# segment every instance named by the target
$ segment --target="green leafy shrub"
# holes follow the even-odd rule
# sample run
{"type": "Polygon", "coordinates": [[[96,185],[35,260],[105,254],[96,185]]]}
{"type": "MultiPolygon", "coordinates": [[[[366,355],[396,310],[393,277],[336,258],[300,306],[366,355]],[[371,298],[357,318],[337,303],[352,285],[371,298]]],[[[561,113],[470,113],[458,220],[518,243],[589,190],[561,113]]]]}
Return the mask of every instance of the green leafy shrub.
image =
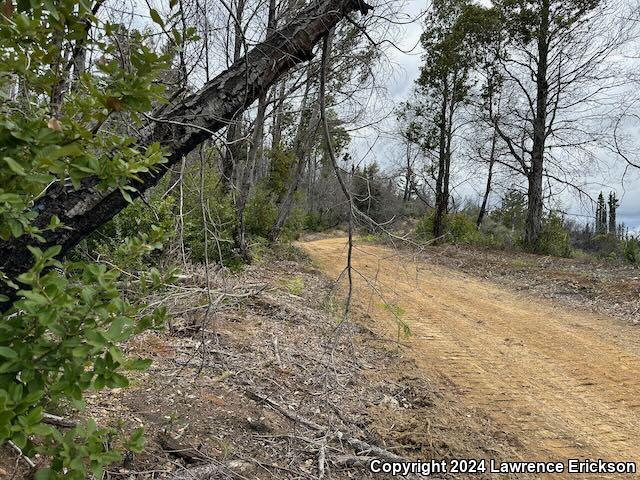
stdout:
{"type": "Polygon", "coordinates": [[[325,217],[321,213],[317,212],[309,212],[305,214],[303,224],[303,229],[307,231],[314,232],[319,232],[327,230],[330,226],[325,217]]]}
{"type": "Polygon", "coordinates": [[[128,270],[139,270],[145,265],[155,264],[160,252],[157,244],[153,250],[146,252],[138,252],[134,249],[122,246],[142,235],[150,238],[161,232],[163,243],[167,242],[176,229],[175,204],[174,198],[169,196],[164,198],[158,195],[153,195],[149,201],[145,202],[139,199],[135,201],[88,237],[76,248],[74,253],[85,259],[89,257],[104,259],[128,270]],[[130,252],[135,252],[133,258],[130,252]]]}
{"type": "Polygon", "coordinates": [[[235,223],[235,210],[232,197],[223,191],[223,187],[218,174],[211,168],[205,168],[203,183],[200,176],[200,164],[193,164],[186,170],[184,181],[184,203],[183,207],[184,221],[184,241],[188,256],[193,262],[205,262],[205,233],[207,237],[207,256],[212,263],[218,263],[228,266],[236,266],[239,260],[233,249],[233,234],[235,223]],[[205,185],[201,195],[201,183],[205,185]],[[204,218],[203,215],[203,206],[201,200],[204,200],[204,218]]]}
{"type": "Polygon", "coordinates": [[[539,236],[537,248],[538,253],[562,257],[571,257],[572,252],[569,233],[564,224],[564,220],[558,213],[552,212],[543,221],[542,228],[539,236]]]}
{"type": "Polygon", "coordinates": [[[631,237],[623,242],[623,254],[625,259],[629,262],[633,264],[640,264],[640,248],[637,238],[631,237]]]}
{"type": "Polygon", "coordinates": [[[278,215],[278,210],[274,200],[274,195],[266,183],[262,183],[255,189],[248,202],[245,211],[245,220],[246,230],[249,235],[266,238],[269,232],[276,220],[278,215]]]}
{"type": "Polygon", "coordinates": [[[472,218],[463,213],[448,214],[445,220],[445,230],[448,235],[452,237],[454,243],[471,244],[477,244],[482,242],[482,235],[478,230],[472,218]]]}
{"type": "MultiPolygon", "coordinates": [[[[486,240],[481,232],[479,232],[472,218],[464,213],[452,213],[445,216],[444,223],[445,241],[458,244],[477,245],[483,244],[486,240]]],[[[433,240],[433,233],[434,212],[431,211],[416,223],[415,233],[417,238],[424,241],[433,240]]]]}
{"type": "MultiPolygon", "coordinates": [[[[119,458],[119,451],[108,449],[106,440],[112,433],[109,429],[98,428],[90,421],[63,435],[54,427],[43,423],[43,406],[69,403],[76,408],[82,408],[84,391],[128,386],[124,371],[145,369],[149,361],[125,357],[118,344],[148,328],[161,328],[165,318],[165,309],[157,309],[149,314],[141,315],[141,305],[134,305],[124,298],[119,288],[120,271],[96,263],[70,262],[61,263],[55,258],[61,248],[56,246],[44,251],[34,247],[30,248],[35,260],[33,267],[16,279],[24,286],[18,290],[18,299],[0,324],[0,442],[10,439],[28,455],[38,452],[52,456],[51,466],[38,473],[37,478],[84,479],[88,471],[99,477],[103,467],[119,458]]],[[[141,276],[137,283],[141,289],[173,281],[175,272],[170,272],[165,277],[153,270],[141,276]]],[[[144,236],[136,242],[132,241],[127,245],[132,249],[131,255],[152,249],[158,245],[159,238],[145,240],[144,236]]]]}
{"type": "Polygon", "coordinates": [[[514,249],[520,247],[523,241],[523,231],[505,226],[504,224],[495,220],[494,218],[486,217],[483,222],[480,229],[482,233],[483,242],[486,246],[490,247],[506,249],[514,249]]]}
{"type": "Polygon", "coordinates": [[[283,280],[282,283],[285,288],[293,295],[300,296],[304,292],[306,287],[304,281],[301,277],[297,276],[287,280],[283,280]]]}
{"type": "MultiPolygon", "coordinates": [[[[142,315],[141,307],[121,293],[123,280],[120,269],[86,261],[59,262],[61,246],[42,247],[44,231],[65,227],[54,215],[45,227],[35,225],[39,197],[52,187],[78,188],[88,176],[98,181],[98,189],[117,190],[129,201],[133,188],[128,183],[166,160],[159,144],[141,146],[126,132],[142,125],[143,114],[163,98],[163,85],[155,80],[168,65],[168,57],[156,54],[156,44],[145,34],[103,21],[91,13],[91,2],[53,0],[6,2],[0,21],[0,239],[19,238],[29,244],[35,261],[31,268],[19,276],[0,272],[0,281],[15,293],[16,301],[0,296],[3,310],[0,314],[0,444],[10,439],[28,455],[43,453],[49,465],[35,474],[35,479],[84,479],[91,474],[101,479],[101,469],[119,457],[117,449],[109,448],[111,432],[88,421],[63,435],[56,427],[42,423],[45,405],[81,407],[85,391],[127,385],[126,370],[146,368],[147,361],[126,358],[118,344],[145,329],[159,327],[165,318],[162,308],[142,315]],[[99,61],[76,78],[71,78],[67,66],[74,45],[84,45],[99,61]],[[121,48],[125,36],[128,48],[121,48]],[[87,25],[99,26],[88,32],[87,25]]],[[[147,233],[104,247],[130,259],[149,254],[162,246],[164,235],[161,228],[145,227],[147,233]]],[[[149,270],[137,278],[127,277],[127,285],[140,290],[159,286],[173,278],[173,272],[163,276],[158,270],[149,270]]],[[[135,432],[122,448],[140,449],[141,432],[135,432]]]]}
{"type": "Polygon", "coordinates": [[[606,233],[604,234],[596,234],[591,240],[591,248],[597,255],[602,257],[617,258],[619,253],[621,252],[624,246],[620,242],[613,234],[606,233]]]}
{"type": "MultiPolygon", "coordinates": [[[[251,196],[247,204],[245,211],[245,222],[247,234],[254,239],[267,237],[277,218],[279,213],[279,208],[277,204],[276,192],[270,190],[271,181],[260,183],[251,196]]],[[[294,206],[291,211],[280,234],[279,238],[285,241],[295,239],[304,228],[305,216],[304,210],[294,206]]],[[[299,201],[299,195],[295,195],[294,202],[299,201]]]]}
{"type": "Polygon", "coordinates": [[[415,228],[415,235],[418,240],[427,241],[433,239],[433,224],[434,214],[432,210],[425,215],[417,221],[415,228]]]}
{"type": "Polygon", "coordinates": [[[274,149],[267,152],[270,162],[270,171],[265,183],[264,188],[268,191],[274,194],[277,198],[281,198],[287,190],[293,167],[296,161],[296,157],[292,151],[284,151],[280,149],[274,149]]]}
{"type": "Polygon", "coordinates": [[[286,222],[282,233],[281,238],[286,241],[291,241],[299,238],[300,234],[304,229],[305,216],[305,212],[303,208],[297,207],[293,208],[286,222]]]}

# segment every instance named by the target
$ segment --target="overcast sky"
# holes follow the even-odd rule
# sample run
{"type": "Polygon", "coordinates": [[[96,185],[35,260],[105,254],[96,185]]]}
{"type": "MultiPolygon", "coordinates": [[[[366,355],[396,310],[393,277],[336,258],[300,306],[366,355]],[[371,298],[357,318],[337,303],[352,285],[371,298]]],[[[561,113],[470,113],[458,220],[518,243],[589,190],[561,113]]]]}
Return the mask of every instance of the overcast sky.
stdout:
{"type": "MultiPolygon", "coordinates": [[[[603,152],[599,156],[599,165],[592,167],[582,180],[586,190],[595,198],[602,189],[607,195],[609,191],[615,191],[621,200],[621,205],[618,211],[618,219],[634,230],[640,232],[640,171],[629,167],[625,176],[625,163],[611,154],[603,152]]],[[[418,75],[421,62],[421,50],[419,44],[419,38],[422,31],[422,19],[419,18],[414,22],[399,26],[396,43],[399,49],[389,48],[387,52],[393,71],[385,81],[390,103],[385,107],[388,111],[410,97],[411,89],[418,75]],[[398,49],[412,51],[405,54],[398,49]]],[[[369,130],[364,134],[355,136],[353,143],[354,158],[364,158],[366,162],[374,160],[383,165],[392,165],[395,159],[401,158],[403,151],[393,140],[387,138],[379,131],[375,134],[369,130]]],[[[572,214],[573,218],[582,222],[592,222],[593,210],[589,202],[580,200],[575,193],[568,190],[560,194],[555,200],[558,206],[572,214]]],[[[476,168],[477,172],[470,172],[468,167],[459,180],[465,180],[464,184],[457,188],[458,201],[462,197],[478,199],[486,181],[485,173],[482,168],[476,168]]],[[[409,17],[417,18],[426,6],[426,1],[408,0],[402,11],[409,17]]],[[[394,127],[392,119],[388,118],[383,124],[382,130],[390,130],[394,127]]],[[[636,130],[636,124],[631,124],[629,128],[636,130]]],[[[497,193],[493,198],[494,202],[499,200],[497,193]]]]}
{"type": "MultiPolygon", "coordinates": [[[[384,85],[387,94],[365,104],[366,113],[353,125],[351,150],[352,156],[357,162],[367,163],[375,160],[378,164],[388,168],[402,159],[404,151],[392,136],[395,126],[393,110],[402,102],[410,98],[411,90],[419,72],[422,51],[418,42],[423,28],[421,15],[427,6],[427,0],[406,0],[397,19],[406,23],[393,26],[392,31],[369,32],[378,35],[376,40],[391,39],[397,48],[386,45],[384,50],[386,57],[375,81],[384,85]]],[[[629,168],[624,176],[625,164],[611,154],[602,152],[599,160],[581,179],[574,179],[584,185],[584,189],[595,199],[602,189],[603,192],[615,191],[621,200],[618,218],[633,230],[640,232],[640,170],[629,168]]],[[[486,173],[482,166],[463,167],[458,160],[458,171],[453,180],[456,202],[465,198],[478,202],[486,180],[486,173]]],[[[568,189],[558,189],[563,191],[554,200],[556,206],[571,214],[573,218],[582,222],[592,221],[593,207],[589,201],[581,200],[568,189]]],[[[122,7],[121,11],[136,11],[142,20],[148,21],[148,8],[144,0],[118,0],[122,7]]],[[[162,4],[166,8],[166,0],[148,0],[152,6],[162,10],[162,4]]],[[[627,123],[627,129],[636,132],[637,121],[627,123]]],[[[500,191],[491,196],[493,205],[499,202],[500,191]]],[[[478,0],[487,5],[489,0],[478,0]]],[[[362,92],[364,98],[369,92],[362,92]]]]}

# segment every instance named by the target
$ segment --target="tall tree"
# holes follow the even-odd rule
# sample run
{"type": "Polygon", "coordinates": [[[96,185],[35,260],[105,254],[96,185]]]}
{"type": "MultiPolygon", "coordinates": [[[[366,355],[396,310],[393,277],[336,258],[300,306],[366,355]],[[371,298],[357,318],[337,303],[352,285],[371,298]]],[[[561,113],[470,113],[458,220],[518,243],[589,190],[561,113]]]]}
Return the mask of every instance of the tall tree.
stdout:
{"type": "Polygon", "coordinates": [[[484,40],[483,35],[487,30],[491,10],[474,4],[467,0],[435,0],[425,24],[425,31],[420,40],[425,51],[424,62],[417,84],[417,92],[420,98],[419,115],[424,118],[428,125],[430,144],[428,146],[434,158],[435,196],[435,209],[432,235],[439,239],[444,233],[444,220],[449,208],[450,198],[450,182],[454,135],[456,131],[460,107],[469,100],[471,89],[475,82],[472,71],[480,59],[478,43],[484,40]]]}
{"type": "MultiPolygon", "coordinates": [[[[222,166],[221,170],[222,182],[227,192],[232,190],[234,183],[234,175],[237,165],[246,159],[246,142],[241,142],[242,134],[242,118],[243,112],[238,112],[229,124],[226,132],[225,153],[222,159],[222,166]]],[[[231,3],[228,16],[228,22],[231,28],[226,31],[233,32],[232,51],[226,53],[229,59],[227,63],[232,64],[236,63],[242,56],[242,52],[246,42],[244,34],[245,27],[244,22],[244,17],[246,4],[246,0],[236,0],[231,3]]],[[[244,246],[240,244],[240,249],[244,246]]]]}
{"type": "Polygon", "coordinates": [[[524,242],[527,249],[535,251],[538,247],[543,214],[543,180],[545,176],[571,185],[571,179],[560,178],[568,163],[553,155],[552,150],[580,150],[587,156],[589,151],[584,147],[596,137],[579,123],[590,114],[604,91],[614,86],[610,65],[606,65],[610,55],[620,44],[624,35],[608,10],[613,3],[605,0],[497,0],[493,3],[500,13],[508,38],[507,52],[501,60],[503,75],[511,90],[510,112],[501,112],[500,119],[495,119],[500,137],[507,143],[517,170],[526,177],[528,206],[524,242]]]}
{"type": "Polygon", "coordinates": [[[610,192],[608,202],[609,211],[608,228],[609,233],[614,236],[618,236],[617,224],[616,211],[619,206],[619,201],[616,196],[615,192],[610,192]]]}
{"type": "MultiPolygon", "coordinates": [[[[234,239],[235,247],[242,258],[246,261],[250,261],[250,254],[246,238],[245,211],[257,165],[263,152],[263,142],[265,118],[268,104],[267,97],[267,89],[259,95],[256,114],[246,160],[238,169],[235,197],[236,221],[234,231],[234,239]]],[[[269,0],[265,39],[274,34],[277,24],[276,11],[277,5],[275,0],[269,0]]],[[[236,135],[235,142],[239,140],[236,135]]],[[[227,139],[231,138],[228,133],[227,139]]]]}
{"type": "Polygon", "coordinates": [[[604,196],[601,191],[598,198],[596,209],[595,228],[595,233],[598,235],[604,235],[608,232],[607,215],[607,208],[604,196]]]}
{"type": "MultiPolygon", "coordinates": [[[[303,176],[305,167],[315,139],[320,121],[319,106],[313,95],[312,88],[314,76],[313,64],[311,62],[307,69],[307,74],[305,90],[301,104],[301,110],[292,147],[293,163],[286,176],[286,187],[277,202],[278,208],[276,219],[269,232],[268,237],[271,242],[277,240],[292,210],[296,193],[303,176]]],[[[282,156],[281,144],[275,148],[274,154],[282,156]]]]}
{"type": "Polygon", "coordinates": [[[487,176],[484,193],[476,221],[476,226],[480,228],[489,206],[489,199],[493,186],[494,169],[502,152],[496,125],[491,112],[496,112],[493,116],[499,119],[503,82],[499,64],[503,46],[503,34],[498,13],[494,8],[482,11],[481,21],[477,22],[477,29],[474,35],[474,45],[478,51],[478,60],[475,73],[480,77],[480,90],[476,96],[475,106],[476,114],[475,122],[482,131],[489,129],[490,136],[480,134],[480,138],[474,135],[475,140],[483,143],[478,149],[478,156],[487,166],[487,176]]]}

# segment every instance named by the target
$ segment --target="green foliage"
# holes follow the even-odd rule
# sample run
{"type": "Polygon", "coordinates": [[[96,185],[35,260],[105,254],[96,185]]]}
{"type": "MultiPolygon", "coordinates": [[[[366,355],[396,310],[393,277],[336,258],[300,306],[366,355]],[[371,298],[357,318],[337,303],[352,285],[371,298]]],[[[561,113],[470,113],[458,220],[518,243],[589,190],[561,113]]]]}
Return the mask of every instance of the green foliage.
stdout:
{"type": "Polygon", "coordinates": [[[305,222],[306,218],[305,210],[300,207],[294,207],[291,212],[286,222],[281,235],[281,239],[285,241],[291,241],[299,238],[300,234],[304,229],[305,222]]]}
{"type": "Polygon", "coordinates": [[[205,262],[205,233],[207,237],[207,256],[211,262],[236,267],[239,261],[233,250],[233,231],[235,223],[235,211],[231,195],[225,193],[219,176],[213,169],[205,166],[204,179],[201,178],[200,165],[196,163],[186,169],[184,177],[184,203],[183,207],[184,223],[184,241],[188,256],[193,262],[205,262]],[[201,184],[205,185],[201,194],[201,184]],[[202,202],[204,200],[204,217],[202,202]]]}
{"type": "Polygon", "coordinates": [[[536,0],[497,0],[492,3],[500,11],[502,24],[506,29],[511,41],[523,46],[530,45],[536,41],[540,32],[540,19],[545,8],[551,12],[550,19],[550,32],[560,32],[566,36],[573,34],[576,26],[585,21],[601,3],[597,0],[550,0],[546,2],[540,2],[536,0]]]}
{"type": "MultiPolygon", "coordinates": [[[[37,451],[52,456],[51,468],[38,473],[38,478],[59,478],[84,479],[88,470],[97,476],[102,467],[118,458],[118,452],[108,450],[104,441],[110,431],[96,428],[91,421],[63,435],[54,427],[42,423],[43,404],[59,404],[68,402],[76,408],[82,408],[84,391],[127,386],[128,381],[123,371],[145,369],[148,361],[125,357],[118,344],[148,328],[158,328],[163,325],[165,313],[161,308],[147,314],[141,314],[141,306],[134,305],[124,298],[119,289],[120,271],[95,263],[71,262],[62,263],[55,259],[61,247],[52,247],[45,251],[32,247],[35,265],[16,279],[24,286],[18,292],[18,299],[0,324],[0,418],[0,442],[10,439],[29,455],[37,451]]],[[[135,282],[140,288],[172,281],[174,272],[163,278],[158,271],[151,270],[135,282]]],[[[135,249],[149,251],[155,246],[140,241],[129,244],[135,249]]]]}
{"type": "Polygon", "coordinates": [[[433,231],[433,219],[434,215],[433,211],[430,211],[422,217],[416,224],[415,229],[415,235],[418,240],[425,241],[430,241],[433,237],[432,233],[433,231]]]}
{"type": "Polygon", "coordinates": [[[598,256],[607,257],[616,257],[621,248],[620,242],[618,240],[614,235],[605,233],[603,234],[597,234],[591,238],[590,247],[598,256]]]}
{"type": "Polygon", "coordinates": [[[275,203],[273,192],[270,189],[271,182],[266,183],[262,182],[255,190],[247,203],[245,211],[245,223],[247,233],[251,235],[266,238],[278,215],[278,209],[275,203]]]}
{"type": "Polygon", "coordinates": [[[470,90],[475,81],[471,71],[482,59],[482,55],[486,47],[496,41],[499,29],[499,19],[497,10],[476,5],[467,0],[434,0],[425,22],[425,30],[421,37],[421,42],[425,53],[423,57],[424,63],[417,83],[424,98],[424,104],[415,109],[428,120],[430,128],[419,136],[429,138],[438,143],[437,131],[445,120],[442,116],[442,106],[450,107],[468,101],[470,90]]]}
{"type": "Polygon", "coordinates": [[[411,330],[409,326],[404,319],[406,312],[401,306],[391,303],[383,302],[382,307],[386,310],[392,315],[397,328],[397,336],[396,341],[399,348],[400,344],[401,337],[409,338],[412,334],[411,330]]]}
{"type": "Polygon", "coordinates": [[[359,240],[365,243],[375,243],[383,241],[385,239],[382,236],[373,234],[374,233],[369,233],[369,234],[359,237],[359,240]]]}
{"type": "Polygon", "coordinates": [[[538,239],[537,252],[539,253],[562,257],[572,257],[572,252],[569,233],[564,224],[564,219],[558,213],[552,212],[543,221],[542,228],[538,239]]]}
{"type": "MultiPolygon", "coordinates": [[[[36,262],[28,271],[13,279],[0,271],[0,279],[16,291],[17,299],[0,318],[0,443],[10,439],[29,455],[39,452],[49,457],[49,467],[36,473],[36,479],[85,479],[90,473],[100,479],[102,468],[118,458],[118,451],[107,446],[112,433],[90,421],[64,434],[42,422],[43,405],[82,407],[85,391],[127,386],[126,370],[146,368],[148,361],[127,358],[117,345],[144,329],[162,326],[164,313],[161,308],[143,315],[140,306],[123,296],[121,269],[84,261],[59,262],[60,246],[40,247],[43,231],[66,227],[54,216],[44,225],[34,226],[37,199],[49,189],[77,187],[89,176],[98,181],[97,189],[119,189],[125,199],[132,200],[130,181],[157,167],[166,160],[158,144],[141,147],[126,131],[141,126],[143,114],[162,99],[163,87],[156,79],[167,66],[168,57],[159,55],[148,33],[130,31],[121,26],[100,20],[91,13],[92,3],[80,0],[22,1],[6,3],[0,22],[0,239],[25,237],[36,262]],[[70,55],[79,45],[88,49],[97,60],[89,71],[76,71],[70,55]],[[87,25],[99,25],[87,35],[87,25]]],[[[122,232],[115,241],[103,247],[115,258],[134,262],[161,247],[166,233],[152,224],[138,204],[105,229],[122,232]],[[139,216],[141,235],[124,237],[139,216]]],[[[173,271],[164,275],[154,268],[137,277],[126,276],[127,287],[141,291],[159,287],[173,279],[173,271]]],[[[133,449],[141,449],[141,432],[136,432],[121,446],[133,449]]]]}
{"type": "Polygon", "coordinates": [[[480,229],[482,233],[483,244],[488,247],[507,249],[511,249],[516,248],[522,245],[523,237],[523,229],[518,230],[506,227],[503,223],[497,222],[492,217],[485,217],[480,229]]]}
{"type": "Polygon", "coordinates": [[[274,150],[269,150],[268,154],[270,162],[270,171],[266,187],[267,190],[279,197],[283,196],[287,189],[291,175],[291,171],[296,161],[293,151],[284,151],[280,149],[276,149],[274,150]]]}
{"type": "Polygon", "coordinates": [[[160,252],[161,245],[167,242],[176,228],[174,210],[176,201],[170,196],[163,198],[155,194],[146,202],[138,199],[93,233],[76,249],[76,254],[83,258],[90,256],[108,261],[128,270],[135,270],[140,269],[144,266],[154,264],[160,252]],[[153,247],[153,250],[142,251],[132,246],[141,239],[153,247]],[[87,256],[82,256],[82,252],[87,252],[87,256]]]}
{"type": "Polygon", "coordinates": [[[303,229],[307,231],[314,232],[319,232],[327,230],[330,226],[325,217],[319,212],[309,212],[304,215],[303,224],[303,229]]]}
{"type": "Polygon", "coordinates": [[[297,276],[287,280],[283,281],[283,286],[293,295],[300,296],[304,292],[306,287],[304,281],[301,277],[297,276]]]}
{"type": "Polygon", "coordinates": [[[596,235],[606,235],[608,232],[607,209],[603,193],[600,192],[596,209],[595,229],[596,235]]]}
{"type": "MultiPolygon", "coordinates": [[[[277,218],[279,211],[277,195],[277,191],[270,190],[274,182],[271,178],[268,181],[262,182],[258,185],[249,199],[245,211],[245,224],[247,233],[254,239],[267,237],[277,218]]],[[[286,241],[295,238],[305,225],[306,219],[304,209],[293,207],[286,221],[279,238],[286,241]]]]}
{"type": "Polygon", "coordinates": [[[98,66],[99,71],[95,76],[84,75],[78,80],[75,93],[59,106],[54,99],[46,100],[52,90],[61,88],[61,79],[52,73],[51,64],[64,62],[57,38],[61,35],[79,35],[85,28],[84,22],[92,18],[85,2],[48,2],[46,11],[40,4],[32,9],[29,2],[19,2],[19,6],[11,21],[0,21],[0,159],[0,238],[38,233],[30,223],[34,214],[29,211],[30,204],[53,182],[70,180],[75,187],[87,176],[96,175],[105,186],[122,188],[123,194],[128,195],[125,182],[150,169],[164,160],[159,147],[153,144],[144,150],[133,147],[133,139],[113,131],[103,130],[99,136],[92,133],[96,125],[102,125],[113,112],[128,113],[132,121],[138,120],[138,113],[151,107],[151,101],[160,99],[162,88],[152,82],[160,70],[166,66],[165,60],[153,52],[138,33],[129,40],[138,47],[131,50],[131,69],[123,70],[117,57],[114,26],[106,27],[97,45],[102,50],[103,60],[98,66]]]}
{"type": "Polygon", "coordinates": [[[629,263],[636,264],[640,264],[640,246],[638,241],[635,237],[631,237],[623,242],[623,253],[624,257],[629,263]]]}
{"type": "Polygon", "coordinates": [[[450,237],[452,238],[454,243],[469,244],[479,243],[481,236],[472,218],[463,213],[448,214],[445,220],[445,230],[450,237]]]}
{"type": "Polygon", "coordinates": [[[527,212],[527,200],[525,194],[516,190],[509,190],[502,198],[500,206],[492,211],[490,215],[493,220],[500,223],[513,231],[523,231],[524,229],[527,212]]]}
{"type": "MultiPolygon", "coordinates": [[[[464,213],[451,213],[446,216],[444,220],[444,227],[445,237],[444,241],[458,244],[475,245],[481,245],[485,243],[481,232],[479,232],[472,218],[464,213]]],[[[433,233],[434,212],[430,211],[417,223],[415,233],[417,238],[424,241],[428,241],[433,239],[433,233]]]]}
{"type": "Polygon", "coordinates": [[[391,313],[394,317],[398,317],[399,318],[405,315],[407,313],[406,312],[403,308],[398,305],[390,303],[383,303],[383,308],[391,313]]]}

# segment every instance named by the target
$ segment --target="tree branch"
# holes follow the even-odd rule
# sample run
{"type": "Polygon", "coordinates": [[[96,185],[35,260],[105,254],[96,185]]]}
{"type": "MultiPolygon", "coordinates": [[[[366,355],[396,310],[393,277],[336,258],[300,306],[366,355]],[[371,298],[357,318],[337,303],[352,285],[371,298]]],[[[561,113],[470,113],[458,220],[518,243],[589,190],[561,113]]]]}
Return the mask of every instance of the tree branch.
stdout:
{"type": "MultiPolygon", "coordinates": [[[[144,148],[158,141],[168,153],[167,161],[154,171],[140,175],[140,181],[130,184],[137,189],[136,197],[156,184],[171,167],[217,131],[225,127],[241,111],[247,108],[285,73],[295,66],[310,59],[315,45],[350,12],[358,10],[364,15],[373,8],[362,0],[316,0],[301,10],[293,19],[215,78],[203,86],[201,90],[187,97],[179,104],[168,111],[164,117],[172,122],[159,122],[149,125],[139,141],[139,147],[144,148]]],[[[46,227],[51,217],[55,214],[67,228],[44,232],[45,242],[38,246],[45,248],[54,245],[62,245],[62,256],[84,238],[128,205],[118,189],[105,190],[96,176],[83,180],[79,189],[72,189],[60,182],[55,183],[33,206],[38,213],[34,225],[41,228],[46,227]]],[[[26,246],[36,243],[30,236],[23,236],[0,242],[0,270],[13,279],[32,265],[32,257],[26,246]]],[[[0,285],[0,293],[15,299],[15,291],[0,285]]],[[[0,312],[10,305],[0,303],[0,312]]]]}

